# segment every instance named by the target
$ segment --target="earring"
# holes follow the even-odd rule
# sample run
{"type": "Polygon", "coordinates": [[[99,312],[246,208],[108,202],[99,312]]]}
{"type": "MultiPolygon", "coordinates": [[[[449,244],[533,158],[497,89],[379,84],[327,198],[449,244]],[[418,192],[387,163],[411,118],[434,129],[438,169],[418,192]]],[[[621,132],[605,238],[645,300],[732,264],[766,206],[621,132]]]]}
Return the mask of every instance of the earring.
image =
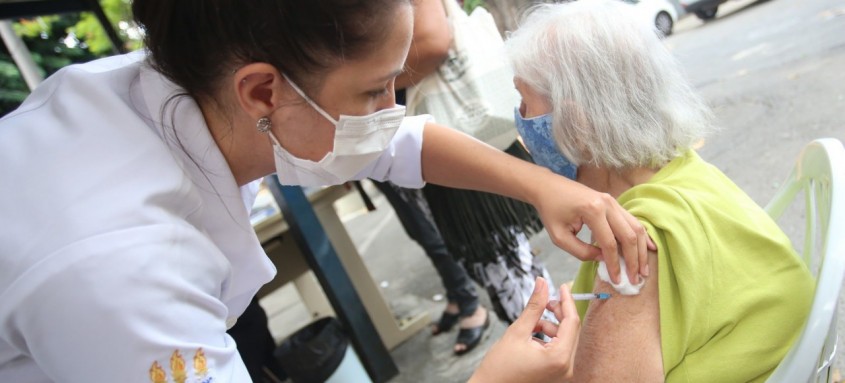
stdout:
{"type": "Polygon", "coordinates": [[[256,126],[257,130],[263,133],[265,133],[269,131],[272,126],[272,122],[269,118],[265,116],[258,119],[256,126]]]}

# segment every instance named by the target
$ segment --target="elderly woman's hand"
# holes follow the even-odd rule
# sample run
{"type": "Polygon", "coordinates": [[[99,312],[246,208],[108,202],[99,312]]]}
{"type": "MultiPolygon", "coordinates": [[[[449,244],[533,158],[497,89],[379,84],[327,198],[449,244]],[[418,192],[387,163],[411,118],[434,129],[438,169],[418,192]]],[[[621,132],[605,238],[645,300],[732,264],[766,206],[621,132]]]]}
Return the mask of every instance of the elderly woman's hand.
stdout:
{"type": "Polygon", "coordinates": [[[583,185],[560,176],[550,174],[549,176],[536,182],[539,186],[532,204],[538,209],[541,218],[554,244],[562,248],[581,260],[600,260],[606,263],[614,283],[619,283],[620,272],[618,256],[620,247],[626,263],[629,280],[636,282],[638,273],[648,277],[647,249],[657,250],[640,222],[619,205],[615,199],[608,194],[595,191],[583,185]],[[589,227],[596,242],[596,246],[582,242],[576,236],[584,223],[589,227]]]}
{"type": "Polygon", "coordinates": [[[571,369],[580,323],[569,289],[564,285],[560,288],[561,301],[548,302],[548,294],[547,282],[542,278],[537,278],[534,291],[523,313],[506,331],[503,336],[488,352],[471,378],[469,382],[487,383],[506,382],[564,382],[571,376],[571,369]],[[549,307],[559,320],[561,324],[554,324],[540,319],[548,303],[555,307],[549,307]],[[544,343],[533,337],[535,332],[542,332],[551,338],[550,342],[544,343]]]}

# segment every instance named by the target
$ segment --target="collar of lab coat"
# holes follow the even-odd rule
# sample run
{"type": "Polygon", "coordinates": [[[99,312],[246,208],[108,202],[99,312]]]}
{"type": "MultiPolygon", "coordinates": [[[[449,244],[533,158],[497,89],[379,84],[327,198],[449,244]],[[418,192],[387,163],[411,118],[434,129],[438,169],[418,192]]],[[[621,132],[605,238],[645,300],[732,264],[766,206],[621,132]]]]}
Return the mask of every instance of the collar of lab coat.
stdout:
{"type": "Polygon", "coordinates": [[[200,222],[205,233],[230,260],[232,271],[231,279],[224,284],[222,299],[230,309],[230,316],[239,316],[260,287],[271,280],[275,274],[275,268],[266,255],[249,220],[249,214],[244,205],[254,200],[254,190],[249,185],[239,188],[225,158],[213,139],[199,107],[191,97],[173,95],[184,94],[183,90],[147,65],[142,65],[140,71],[140,85],[146,107],[158,133],[167,144],[195,185],[203,200],[203,210],[200,222]]]}

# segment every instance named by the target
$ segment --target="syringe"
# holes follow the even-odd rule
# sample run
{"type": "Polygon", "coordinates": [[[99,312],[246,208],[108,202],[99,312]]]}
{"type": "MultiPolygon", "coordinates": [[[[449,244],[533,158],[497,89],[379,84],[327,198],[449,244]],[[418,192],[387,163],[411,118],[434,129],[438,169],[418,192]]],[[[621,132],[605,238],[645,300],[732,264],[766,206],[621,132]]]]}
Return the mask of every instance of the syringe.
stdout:
{"type": "Polygon", "coordinates": [[[612,295],[609,293],[573,293],[572,296],[573,300],[579,301],[582,300],[604,300],[609,299],[612,295]]]}

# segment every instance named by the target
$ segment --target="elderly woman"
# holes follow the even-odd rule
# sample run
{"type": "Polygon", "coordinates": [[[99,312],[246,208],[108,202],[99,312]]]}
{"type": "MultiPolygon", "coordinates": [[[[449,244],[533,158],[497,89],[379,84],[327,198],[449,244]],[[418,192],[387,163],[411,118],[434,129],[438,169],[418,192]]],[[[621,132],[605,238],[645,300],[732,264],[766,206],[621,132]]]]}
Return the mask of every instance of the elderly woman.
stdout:
{"type": "Polygon", "coordinates": [[[700,158],[693,148],[710,128],[710,113],[680,74],[679,67],[650,26],[641,24],[625,3],[605,1],[582,1],[537,7],[507,42],[515,74],[515,83],[524,100],[516,113],[518,129],[536,162],[599,191],[609,193],[643,223],[658,249],[648,255],[649,277],[630,287],[636,295],[622,295],[598,276],[599,263],[584,262],[573,286],[573,291],[614,292],[613,298],[578,307],[583,322],[574,362],[575,382],[642,381],[729,382],[763,381],[773,371],[799,333],[810,307],[813,284],[811,276],[794,252],[787,237],[757,204],[720,171],[700,158]]]}

